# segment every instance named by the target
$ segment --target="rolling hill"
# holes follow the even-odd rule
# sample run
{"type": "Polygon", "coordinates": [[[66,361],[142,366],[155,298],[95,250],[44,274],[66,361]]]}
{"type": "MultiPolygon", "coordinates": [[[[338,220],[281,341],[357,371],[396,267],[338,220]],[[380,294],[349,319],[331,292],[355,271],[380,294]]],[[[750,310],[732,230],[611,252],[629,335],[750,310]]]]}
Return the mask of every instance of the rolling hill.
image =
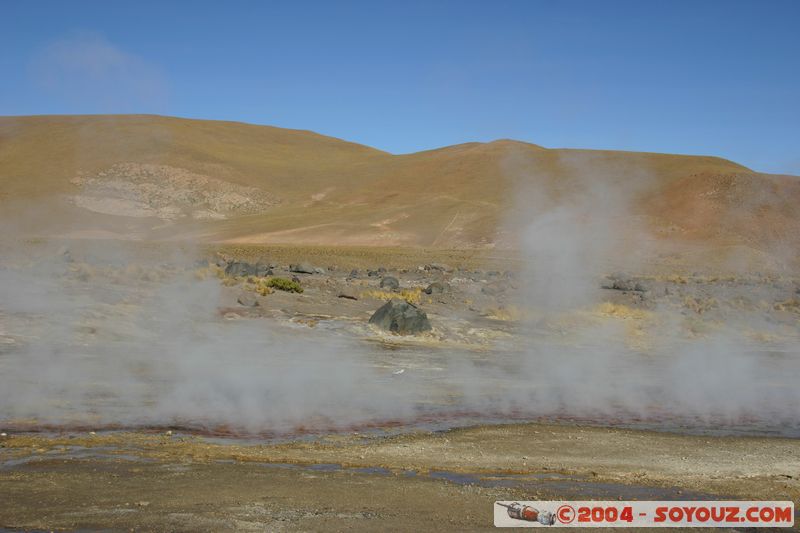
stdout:
{"type": "Polygon", "coordinates": [[[654,241],[716,247],[742,247],[795,258],[800,242],[800,180],[796,177],[759,174],[731,161],[713,157],[548,148],[511,140],[463,144],[400,156],[307,131],[227,122],[138,115],[0,117],[0,205],[13,231],[72,237],[108,237],[138,239],[195,239],[206,242],[267,243],[451,248],[513,247],[526,219],[559,205],[580,205],[597,225],[612,219],[643,228],[654,241]]]}

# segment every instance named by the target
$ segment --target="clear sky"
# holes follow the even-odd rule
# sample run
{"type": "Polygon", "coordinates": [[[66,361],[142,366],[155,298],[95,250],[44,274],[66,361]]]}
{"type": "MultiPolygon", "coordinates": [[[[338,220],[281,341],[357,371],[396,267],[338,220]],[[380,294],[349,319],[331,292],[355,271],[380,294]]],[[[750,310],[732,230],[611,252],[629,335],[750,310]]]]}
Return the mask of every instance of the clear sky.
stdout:
{"type": "Polygon", "coordinates": [[[79,1],[0,0],[0,111],[1,115],[96,113],[155,113],[198,118],[225,119],[311,130],[399,153],[470,141],[514,138],[552,147],[577,147],[720,155],[762,171],[800,174],[800,0],[722,1],[591,0],[587,1],[327,1],[323,2],[79,1]]]}

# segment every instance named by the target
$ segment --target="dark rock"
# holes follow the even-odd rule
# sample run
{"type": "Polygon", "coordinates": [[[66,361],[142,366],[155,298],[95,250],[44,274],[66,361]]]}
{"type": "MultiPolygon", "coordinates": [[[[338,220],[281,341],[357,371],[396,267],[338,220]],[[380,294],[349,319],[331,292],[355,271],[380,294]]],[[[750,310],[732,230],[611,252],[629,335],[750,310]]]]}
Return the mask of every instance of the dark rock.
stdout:
{"type": "Polygon", "coordinates": [[[296,276],[292,276],[291,281],[297,283],[301,283],[301,279],[296,276]]]}
{"type": "Polygon", "coordinates": [[[356,292],[348,288],[346,288],[341,290],[338,294],[338,298],[342,298],[352,300],[358,300],[358,296],[357,296],[356,292]]]}
{"type": "Polygon", "coordinates": [[[255,266],[255,275],[258,277],[264,277],[270,275],[271,269],[267,264],[261,262],[257,262],[255,266]]]}
{"type": "Polygon", "coordinates": [[[424,266],[424,269],[430,271],[437,271],[446,272],[453,271],[451,267],[445,264],[439,263],[431,263],[424,266]]]}
{"type": "Polygon", "coordinates": [[[625,291],[647,292],[648,288],[647,284],[643,282],[627,276],[624,274],[617,273],[609,276],[602,282],[601,287],[605,289],[625,291]]]}
{"type": "Polygon", "coordinates": [[[65,246],[60,248],[57,253],[65,262],[73,262],[74,260],[72,256],[71,252],[69,248],[65,246]]]}
{"type": "Polygon", "coordinates": [[[394,334],[405,335],[421,333],[432,329],[426,313],[421,310],[417,307],[403,300],[393,299],[386,303],[375,312],[370,319],[369,323],[394,334]]]}
{"type": "Polygon", "coordinates": [[[496,282],[484,285],[480,288],[482,293],[490,296],[496,296],[504,293],[509,289],[509,284],[504,281],[496,282]]]}
{"type": "Polygon", "coordinates": [[[349,279],[355,279],[359,277],[359,272],[357,269],[353,269],[349,274],[347,277],[349,279]]]}
{"type": "Polygon", "coordinates": [[[259,305],[259,303],[255,295],[245,292],[247,293],[243,293],[238,297],[237,302],[241,305],[249,307],[255,307],[259,305]]]}
{"type": "Polygon", "coordinates": [[[424,290],[424,292],[429,295],[436,294],[440,294],[449,291],[450,286],[445,283],[441,282],[431,282],[424,290]]]}
{"type": "Polygon", "coordinates": [[[385,289],[394,290],[399,289],[399,282],[396,278],[389,276],[382,278],[380,283],[380,287],[385,289]]]}
{"type": "Polygon", "coordinates": [[[313,274],[317,271],[313,266],[305,262],[297,264],[293,264],[288,267],[290,272],[306,274],[313,274]]]}
{"type": "Polygon", "coordinates": [[[239,277],[253,276],[257,275],[257,266],[243,261],[230,261],[225,268],[225,272],[226,276],[239,277]]]}
{"type": "Polygon", "coordinates": [[[263,277],[271,275],[271,268],[267,263],[259,262],[253,264],[243,261],[237,261],[233,260],[227,262],[225,268],[225,274],[234,277],[245,277],[250,276],[263,277]]]}

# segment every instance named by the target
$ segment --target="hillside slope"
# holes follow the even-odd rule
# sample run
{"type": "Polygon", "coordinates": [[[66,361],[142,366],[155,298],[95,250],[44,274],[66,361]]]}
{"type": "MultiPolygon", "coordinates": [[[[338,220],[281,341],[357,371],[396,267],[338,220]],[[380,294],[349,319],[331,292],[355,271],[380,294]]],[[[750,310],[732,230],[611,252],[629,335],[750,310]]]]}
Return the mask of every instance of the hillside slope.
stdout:
{"type": "Polygon", "coordinates": [[[594,205],[598,213],[613,205],[614,215],[646,228],[651,238],[729,246],[743,245],[764,250],[796,250],[800,229],[800,186],[796,177],[763,175],[721,158],[626,152],[552,149],[510,140],[458,145],[406,155],[395,155],[311,132],[237,123],[152,116],[64,116],[0,117],[0,201],[6,214],[18,206],[47,205],[47,212],[28,227],[43,234],[69,236],[111,236],[142,239],[194,238],[204,241],[346,245],[420,246],[450,248],[514,246],[518,226],[537,212],[558,205],[594,205]]]}

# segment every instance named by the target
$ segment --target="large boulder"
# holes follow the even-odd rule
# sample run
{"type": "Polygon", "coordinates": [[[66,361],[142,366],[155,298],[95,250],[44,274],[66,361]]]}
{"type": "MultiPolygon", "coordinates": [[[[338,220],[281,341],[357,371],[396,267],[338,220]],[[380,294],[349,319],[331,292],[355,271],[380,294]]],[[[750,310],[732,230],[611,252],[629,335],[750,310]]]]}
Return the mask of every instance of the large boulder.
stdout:
{"type": "Polygon", "coordinates": [[[394,299],[389,301],[377,310],[370,319],[369,323],[389,332],[400,335],[405,335],[416,334],[428,331],[432,329],[426,313],[414,305],[402,300],[394,299]]]}

